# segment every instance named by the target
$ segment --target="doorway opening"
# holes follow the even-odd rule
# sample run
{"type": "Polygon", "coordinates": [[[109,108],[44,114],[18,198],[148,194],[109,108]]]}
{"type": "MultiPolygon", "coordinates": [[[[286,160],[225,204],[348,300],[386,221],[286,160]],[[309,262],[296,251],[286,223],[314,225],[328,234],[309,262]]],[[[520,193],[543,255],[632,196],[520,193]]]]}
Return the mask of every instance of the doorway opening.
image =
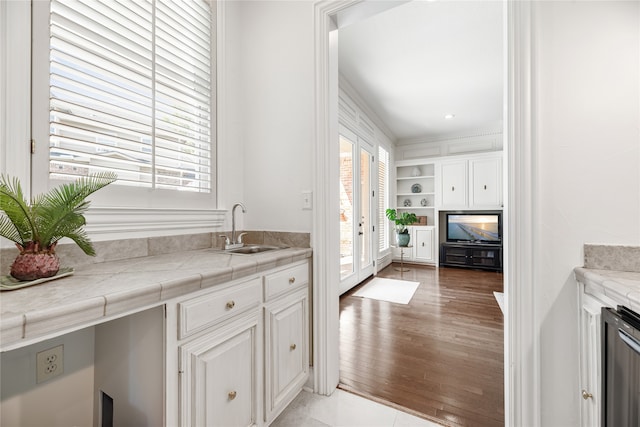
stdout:
{"type": "MultiPolygon", "coordinates": [[[[329,107],[329,115],[330,117],[326,117],[326,123],[332,123],[333,129],[330,134],[328,139],[335,141],[337,140],[339,135],[337,123],[337,118],[333,116],[335,114],[337,117],[337,113],[334,101],[336,97],[334,92],[338,90],[334,87],[334,83],[337,87],[337,74],[332,71],[325,76],[331,87],[329,90],[330,93],[329,104],[331,104],[329,107]]],[[[337,48],[337,44],[333,44],[329,43],[331,50],[327,55],[335,60],[335,49],[337,48]]],[[[327,272],[329,279],[327,283],[331,282],[331,272],[330,268],[327,272]]],[[[336,20],[333,24],[333,30],[337,29],[336,20]]],[[[329,293],[337,297],[338,291],[334,292],[336,293],[331,292],[329,293]]],[[[337,149],[335,153],[336,157],[329,157],[334,159],[338,156],[337,149]]],[[[329,356],[329,360],[325,361],[331,363],[331,356],[329,356]]],[[[334,17],[338,15],[336,11],[332,16],[334,17]]],[[[329,243],[329,247],[331,243],[330,239],[326,241],[329,243]]],[[[333,203],[339,204],[339,200],[335,200],[337,201],[333,203]]],[[[329,316],[331,316],[331,311],[328,312],[329,316]]],[[[337,43],[338,37],[335,37],[337,43]]],[[[335,368],[337,363],[332,367],[335,368]]],[[[336,263],[336,267],[340,264],[336,263]]],[[[338,275],[341,273],[337,271],[338,275]]],[[[336,178],[336,181],[340,179],[336,178]]],[[[329,387],[331,382],[329,381],[329,387]]],[[[328,256],[328,261],[330,258],[328,256]]],[[[331,25],[328,26],[331,27],[331,25]]],[[[344,5],[347,6],[349,5],[344,5]]],[[[329,160],[332,161],[334,160],[329,160]]]]}

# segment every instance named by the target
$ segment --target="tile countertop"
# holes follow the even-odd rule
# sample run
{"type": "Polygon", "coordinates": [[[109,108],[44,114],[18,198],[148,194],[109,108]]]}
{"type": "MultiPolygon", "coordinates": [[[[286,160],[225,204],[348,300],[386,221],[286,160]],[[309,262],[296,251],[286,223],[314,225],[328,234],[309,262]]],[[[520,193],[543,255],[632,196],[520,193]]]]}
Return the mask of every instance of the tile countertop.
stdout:
{"type": "Polygon", "coordinates": [[[586,293],[596,296],[604,295],[612,301],[625,306],[640,313],[640,246],[594,245],[587,243],[584,247],[585,261],[584,266],[575,268],[574,273],[577,281],[584,284],[586,293]]]}
{"type": "Polygon", "coordinates": [[[76,268],[73,275],[30,287],[0,293],[0,352],[13,349],[125,315],[160,305],[173,298],[308,258],[312,257],[312,250],[308,248],[288,248],[249,255],[225,253],[219,250],[209,249],[189,251],[92,264],[76,268]]]}

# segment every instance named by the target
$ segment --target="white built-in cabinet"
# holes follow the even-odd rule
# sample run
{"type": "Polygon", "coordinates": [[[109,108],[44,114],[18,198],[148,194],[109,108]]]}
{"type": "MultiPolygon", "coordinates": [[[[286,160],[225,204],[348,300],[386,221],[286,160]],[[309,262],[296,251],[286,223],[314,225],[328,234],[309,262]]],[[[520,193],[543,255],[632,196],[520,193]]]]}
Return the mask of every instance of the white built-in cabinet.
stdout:
{"type": "Polygon", "coordinates": [[[468,161],[470,178],[469,183],[469,206],[475,208],[493,208],[502,207],[502,161],[501,157],[488,157],[490,158],[472,159],[468,161]]]}
{"type": "Polygon", "coordinates": [[[423,227],[415,227],[414,244],[414,260],[422,262],[435,262],[435,227],[431,226],[427,226],[423,227]]]}
{"type": "Polygon", "coordinates": [[[468,169],[466,160],[450,162],[443,162],[440,166],[440,206],[460,208],[458,207],[466,207],[468,198],[467,193],[468,169]]]}
{"type": "MultiPolygon", "coordinates": [[[[440,211],[461,210],[502,210],[502,151],[470,155],[406,160],[396,161],[396,192],[392,203],[399,213],[412,212],[423,219],[422,223],[409,227],[411,247],[402,250],[404,261],[431,264],[437,263],[439,255],[439,221],[440,211]]],[[[393,248],[393,257],[396,261],[401,259],[401,248],[393,248]]]]}
{"type": "Polygon", "coordinates": [[[167,405],[178,402],[176,406],[167,408],[167,425],[198,426],[266,426],[295,398],[309,377],[309,310],[308,305],[310,276],[308,260],[291,265],[269,271],[264,274],[216,286],[185,299],[167,305],[167,405]]]}
{"type": "Polygon", "coordinates": [[[602,307],[613,307],[617,305],[615,301],[611,300],[603,293],[586,293],[584,284],[578,282],[579,288],[578,302],[579,300],[580,356],[579,365],[580,379],[579,390],[581,406],[581,420],[580,425],[584,427],[597,427],[601,425],[601,404],[602,400],[601,391],[601,312],[602,307]]]}
{"type": "Polygon", "coordinates": [[[308,281],[304,280],[309,274],[307,263],[265,277],[265,291],[266,301],[264,309],[265,318],[265,419],[269,424],[298,393],[308,378],[309,372],[309,314],[308,281]]]}
{"type": "Polygon", "coordinates": [[[403,251],[402,257],[404,261],[412,262],[427,263],[431,264],[436,262],[437,245],[435,239],[435,226],[408,226],[410,237],[410,246],[405,248],[393,247],[393,258],[399,260],[403,251]]]}
{"type": "Polygon", "coordinates": [[[438,163],[439,177],[437,204],[440,209],[497,209],[502,208],[502,160],[501,153],[486,155],[477,155],[466,159],[446,160],[438,163]]]}

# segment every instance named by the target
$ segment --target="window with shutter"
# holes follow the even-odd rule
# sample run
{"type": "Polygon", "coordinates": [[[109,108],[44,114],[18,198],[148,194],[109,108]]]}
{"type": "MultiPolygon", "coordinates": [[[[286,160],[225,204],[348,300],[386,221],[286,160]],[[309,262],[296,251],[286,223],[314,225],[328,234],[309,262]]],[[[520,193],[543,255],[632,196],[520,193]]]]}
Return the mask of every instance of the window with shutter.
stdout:
{"type": "Polygon", "coordinates": [[[389,222],[386,217],[386,211],[389,207],[389,152],[385,150],[382,146],[379,146],[378,151],[378,235],[379,253],[389,249],[389,222]]]}
{"type": "Polygon", "coordinates": [[[215,76],[212,65],[215,61],[214,25],[210,3],[205,0],[111,0],[107,1],[51,0],[50,5],[50,82],[49,171],[51,179],[64,179],[105,170],[117,171],[119,184],[134,187],[206,193],[212,193],[215,104],[214,100],[215,76]]]}

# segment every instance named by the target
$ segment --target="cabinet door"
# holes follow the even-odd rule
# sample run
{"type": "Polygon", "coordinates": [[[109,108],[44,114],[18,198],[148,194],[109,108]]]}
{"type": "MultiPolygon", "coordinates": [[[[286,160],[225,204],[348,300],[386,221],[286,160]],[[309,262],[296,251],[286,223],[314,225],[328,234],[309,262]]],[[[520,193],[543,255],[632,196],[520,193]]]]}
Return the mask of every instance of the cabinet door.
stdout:
{"type": "Polygon", "coordinates": [[[466,206],[467,202],[467,164],[465,160],[460,162],[450,163],[443,163],[441,166],[441,182],[442,204],[444,206],[466,206]]]}
{"type": "Polygon", "coordinates": [[[502,205],[501,170],[501,158],[490,158],[488,159],[478,159],[469,161],[470,175],[471,179],[470,186],[470,206],[475,207],[499,207],[502,205]]]}
{"type": "Polygon", "coordinates": [[[257,320],[246,324],[240,329],[237,324],[232,328],[225,328],[228,334],[217,331],[207,334],[180,347],[180,364],[181,368],[180,385],[180,412],[182,426],[256,426],[257,414],[257,320]]]}
{"type": "MultiPolygon", "coordinates": [[[[600,363],[601,355],[600,328],[601,308],[604,304],[600,303],[595,299],[581,292],[580,318],[580,372],[581,416],[581,426],[600,426],[600,407],[601,369],[600,363]]],[[[581,291],[584,285],[580,284],[581,291]]]]}
{"type": "Polygon", "coordinates": [[[308,347],[308,299],[306,290],[266,307],[265,332],[266,354],[266,421],[270,422],[299,392],[307,379],[309,366],[308,347]]]}
{"type": "Polygon", "coordinates": [[[434,227],[425,227],[423,228],[416,228],[415,235],[415,258],[417,261],[432,262],[435,260],[434,253],[434,227]]]}

